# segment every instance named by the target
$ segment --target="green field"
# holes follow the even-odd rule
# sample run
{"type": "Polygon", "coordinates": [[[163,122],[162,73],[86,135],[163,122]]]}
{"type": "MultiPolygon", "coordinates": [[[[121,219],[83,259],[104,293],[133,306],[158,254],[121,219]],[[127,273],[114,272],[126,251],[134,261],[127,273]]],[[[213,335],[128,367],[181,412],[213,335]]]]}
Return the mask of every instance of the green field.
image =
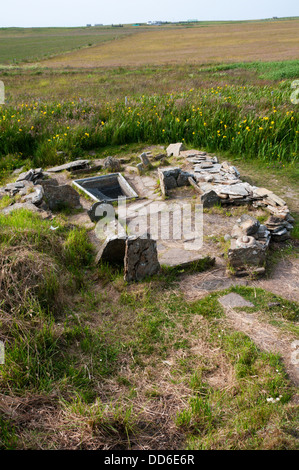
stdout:
{"type": "Polygon", "coordinates": [[[20,63],[32,62],[36,60],[44,59],[59,54],[74,50],[101,44],[107,41],[111,41],[116,40],[124,35],[132,34],[134,28],[117,28],[107,27],[86,28],[34,28],[30,29],[18,28],[0,28],[0,65],[14,65],[20,63]]]}

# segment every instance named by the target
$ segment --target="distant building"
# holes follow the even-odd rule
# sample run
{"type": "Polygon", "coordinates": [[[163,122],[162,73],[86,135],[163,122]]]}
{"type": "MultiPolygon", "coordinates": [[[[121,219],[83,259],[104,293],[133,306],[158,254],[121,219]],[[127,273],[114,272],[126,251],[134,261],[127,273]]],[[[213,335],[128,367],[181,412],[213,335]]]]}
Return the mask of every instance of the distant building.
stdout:
{"type": "Polygon", "coordinates": [[[103,24],[96,24],[93,26],[103,26],[103,24]]]}
{"type": "Polygon", "coordinates": [[[89,24],[86,24],[86,27],[91,27],[93,25],[89,24]]]}
{"type": "Polygon", "coordinates": [[[165,24],[168,22],[156,21],[149,21],[148,20],[147,25],[160,25],[165,24]]]}

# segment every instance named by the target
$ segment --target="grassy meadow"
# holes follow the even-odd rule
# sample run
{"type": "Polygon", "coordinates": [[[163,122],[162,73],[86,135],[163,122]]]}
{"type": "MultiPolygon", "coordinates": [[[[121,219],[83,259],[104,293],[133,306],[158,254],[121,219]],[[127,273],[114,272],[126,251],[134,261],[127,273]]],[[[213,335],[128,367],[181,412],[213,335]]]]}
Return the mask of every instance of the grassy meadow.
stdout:
{"type": "MultiPolygon", "coordinates": [[[[92,449],[287,450],[298,449],[298,396],[279,355],[260,350],[250,338],[230,325],[217,297],[231,291],[237,292],[255,304],[255,313],[262,321],[298,338],[298,304],[251,285],[215,292],[191,302],[184,297],[179,285],[182,279],[195,273],[163,267],[161,274],[138,284],[128,285],[124,282],[122,269],[104,265],[94,266],[95,253],[87,229],[70,224],[68,211],[56,212],[54,221],[42,220],[38,215],[22,210],[6,216],[0,214],[0,340],[5,342],[5,364],[0,366],[0,449],[92,449]]],[[[233,161],[251,177],[254,184],[267,187],[284,196],[284,192],[298,194],[298,135],[299,129],[298,104],[291,103],[292,81],[299,78],[298,20],[197,24],[159,27],[89,28],[62,28],[26,30],[0,29],[0,79],[5,83],[6,103],[0,106],[0,185],[11,180],[11,172],[17,168],[47,167],[77,158],[103,158],[109,155],[131,156],[154,144],[166,146],[171,142],[183,141],[187,148],[206,150],[233,161]]],[[[298,256],[298,235],[271,256],[273,265],[283,258],[298,256]]],[[[289,197],[288,202],[295,218],[299,216],[298,201],[289,197]]],[[[0,209],[13,202],[5,197],[0,200],[0,209]]],[[[207,267],[199,264],[195,271],[200,272],[207,267]]]]}

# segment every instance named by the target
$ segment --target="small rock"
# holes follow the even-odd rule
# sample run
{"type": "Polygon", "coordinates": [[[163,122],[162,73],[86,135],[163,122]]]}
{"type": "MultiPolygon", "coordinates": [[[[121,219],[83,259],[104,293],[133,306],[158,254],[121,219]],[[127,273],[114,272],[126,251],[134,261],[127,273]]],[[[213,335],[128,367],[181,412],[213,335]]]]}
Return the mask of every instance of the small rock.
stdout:
{"type": "Polygon", "coordinates": [[[248,301],[240,295],[235,293],[230,293],[226,295],[219,298],[218,299],[218,300],[222,306],[232,308],[245,307],[254,307],[253,303],[248,301]]]}
{"type": "Polygon", "coordinates": [[[126,237],[122,237],[114,236],[115,237],[110,237],[105,240],[98,252],[96,258],[96,263],[99,263],[100,261],[107,262],[112,264],[116,264],[123,265],[124,261],[126,245],[126,237]]]}
{"type": "Polygon", "coordinates": [[[203,206],[203,208],[209,208],[214,206],[220,203],[220,199],[216,192],[212,190],[210,190],[202,195],[201,197],[200,195],[200,200],[203,206]]]}

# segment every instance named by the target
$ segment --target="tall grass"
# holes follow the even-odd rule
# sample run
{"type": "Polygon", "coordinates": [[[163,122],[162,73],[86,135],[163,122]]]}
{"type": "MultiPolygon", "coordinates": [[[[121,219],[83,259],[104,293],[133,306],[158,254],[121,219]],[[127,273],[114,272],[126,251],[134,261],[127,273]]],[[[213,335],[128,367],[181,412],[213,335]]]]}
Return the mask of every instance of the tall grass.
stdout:
{"type": "Polygon", "coordinates": [[[277,86],[253,86],[226,85],[204,89],[191,89],[185,92],[137,97],[126,105],[124,101],[117,100],[102,104],[96,103],[92,100],[79,102],[71,101],[43,104],[37,103],[21,103],[18,107],[3,106],[0,110],[0,171],[18,165],[29,157],[33,165],[44,166],[62,162],[65,158],[63,153],[57,155],[57,151],[64,151],[67,159],[82,155],[92,149],[100,149],[108,145],[114,145],[143,142],[170,144],[170,142],[181,141],[198,148],[205,148],[210,151],[229,151],[246,159],[258,158],[267,161],[281,161],[289,163],[298,161],[298,114],[296,106],[290,102],[290,83],[283,82],[277,86]]]}

